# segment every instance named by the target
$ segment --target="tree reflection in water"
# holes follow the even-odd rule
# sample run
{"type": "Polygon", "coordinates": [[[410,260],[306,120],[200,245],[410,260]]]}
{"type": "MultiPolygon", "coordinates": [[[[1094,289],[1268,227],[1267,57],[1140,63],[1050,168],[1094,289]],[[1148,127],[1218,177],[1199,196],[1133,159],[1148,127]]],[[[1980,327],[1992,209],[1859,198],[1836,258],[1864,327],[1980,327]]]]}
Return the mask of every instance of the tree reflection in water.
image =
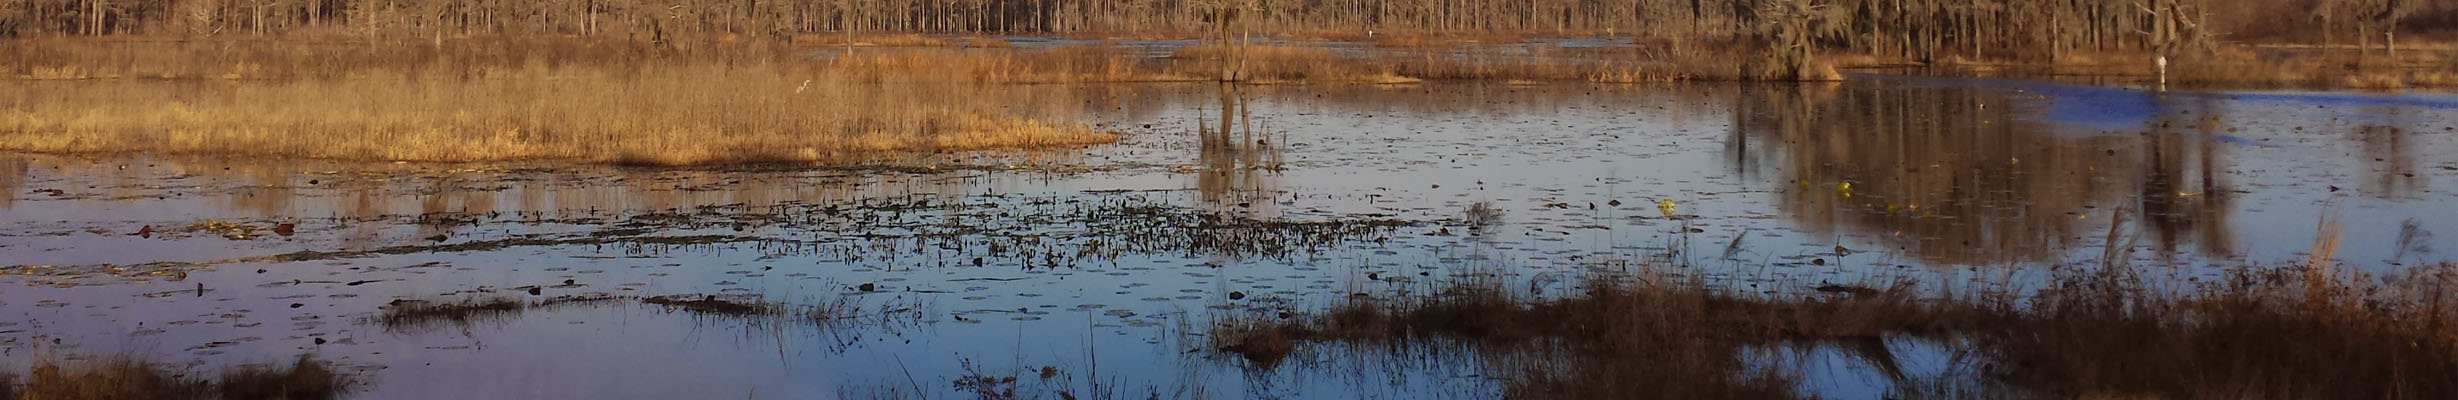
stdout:
{"type": "MultiPolygon", "coordinates": [[[[2155,251],[2168,254],[2187,247],[2213,257],[2233,252],[2227,211],[2232,209],[2231,185],[2216,171],[2227,163],[2217,137],[2221,118],[2215,111],[2148,114],[2139,131],[2080,135],[2056,131],[2054,124],[2024,118],[2044,111],[2052,100],[1988,86],[1914,87],[1900,82],[1851,83],[1896,86],[1877,89],[1816,85],[1761,86],[1736,99],[1735,127],[1726,144],[1735,171],[1776,184],[1778,208],[1801,229],[1822,234],[1868,236],[1928,263],[1991,264],[2046,261],[2094,236],[2089,225],[2107,220],[2113,210],[2137,211],[2155,251]]],[[[2217,110],[2208,104],[2170,104],[2182,100],[2153,96],[2155,108],[2217,110]]]]}

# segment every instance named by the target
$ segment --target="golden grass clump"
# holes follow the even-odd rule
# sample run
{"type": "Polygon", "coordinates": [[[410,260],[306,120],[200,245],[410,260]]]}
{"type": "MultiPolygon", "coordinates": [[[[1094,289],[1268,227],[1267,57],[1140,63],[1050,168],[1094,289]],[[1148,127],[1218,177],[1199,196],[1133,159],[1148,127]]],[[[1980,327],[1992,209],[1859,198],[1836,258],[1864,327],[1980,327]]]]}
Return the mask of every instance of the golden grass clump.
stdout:
{"type": "Polygon", "coordinates": [[[74,369],[51,363],[36,366],[29,375],[24,387],[18,388],[17,399],[110,399],[177,398],[204,391],[205,383],[170,375],[144,364],[129,359],[116,359],[96,362],[74,369]]]}

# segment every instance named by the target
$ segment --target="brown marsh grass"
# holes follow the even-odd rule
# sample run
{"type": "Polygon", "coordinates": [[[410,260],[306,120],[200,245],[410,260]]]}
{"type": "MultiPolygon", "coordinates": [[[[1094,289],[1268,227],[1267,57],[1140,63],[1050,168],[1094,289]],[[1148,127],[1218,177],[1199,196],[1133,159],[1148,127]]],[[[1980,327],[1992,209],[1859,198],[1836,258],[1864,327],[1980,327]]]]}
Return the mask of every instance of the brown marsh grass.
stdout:
{"type": "MultiPolygon", "coordinates": [[[[870,81],[909,79],[936,82],[1035,84],[1190,82],[1221,80],[1224,63],[1235,63],[1224,46],[1208,45],[1182,48],[1163,60],[1141,60],[1120,47],[1071,46],[1032,51],[969,51],[946,49],[925,49],[858,53],[833,60],[828,67],[870,81]]],[[[1246,50],[1243,82],[1261,84],[1334,83],[1414,83],[1420,80],[1392,73],[1389,66],[1367,60],[1340,56],[1318,48],[1283,46],[1254,46],[1246,50]]]]}
{"type": "Polygon", "coordinates": [[[536,300],[525,300],[514,297],[483,297],[444,301],[412,300],[396,300],[368,321],[392,331],[412,332],[447,327],[461,327],[508,322],[527,312],[547,311],[576,306],[611,306],[631,304],[652,305],[671,311],[687,312],[694,315],[759,322],[786,322],[809,323],[824,327],[839,327],[851,323],[893,324],[913,313],[914,306],[890,303],[879,309],[867,309],[847,298],[839,298],[834,301],[800,305],[769,302],[756,296],[708,295],[668,295],[643,297],[591,294],[550,297],[536,300]]]}
{"type": "MultiPolygon", "coordinates": [[[[805,35],[781,43],[715,36],[651,43],[545,36],[456,37],[440,42],[371,40],[350,38],[288,37],[245,39],[85,39],[35,38],[0,41],[0,73],[12,78],[39,80],[165,79],[256,80],[298,78],[346,78],[370,70],[397,70],[465,77],[541,65],[552,67],[580,66],[630,69],[652,64],[697,63],[804,63],[812,52],[834,52],[848,39],[834,35],[805,35]]],[[[1243,65],[1264,83],[1345,82],[1391,83],[1409,78],[1444,79],[1652,81],[1690,79],[1728,80],[1744,78],[1739,57],[1702,51],[1537,48],[1531,52],[1480,45],[1480,39],[1447,38],[1443,40],[1355,54],[1336,54],[1324,47],[1301,45],[1259,45],[1247,47],[1243,65]]],[[[1026,83],[1144,82],[1217,79],[1228,46],[1204,45],[1181,48],[1166,60],[1148,60],[1108,46],[1078,46],[1016,51],[966,51],[1010,48],[1004,40],[985,37],[944,38],[911,34],[856,35],[853,41],[900,49],[865,49],[833,62],[835,69],[873,69],[931,78],[968,77],[971,82],[1026,83]]],[[[1384,34],[1377,37],[1400,40],[1424,34],[1384,34]]]]}
{"type": "Polygon", "coordinates": [[[1855,343],[1894,334],[1926,334],[1990,314],[1950,307],[1930,307],[1914,300],[1905,288],[1869,290],[1867,295],[1778,300],[1719,295],[1699,285],[1595,282],[1577,296],[1534,302],[1492,285],[1467,283],[1421,298],[1349,303],[1320,314],[1279,321],[1237,321],[1213,332],[1216,347],[1243,356],[1254,365],[1268,367],[1310,342],[1343,342],[1362,348],[1429,354],[1475,354],[1503,379],[1503,393],[1508,398],[1616,398],[1642,392],[1653,398],[1743,398],[1776,399],[1801,397],[1787,372],[1753,367],[1742,351],[1748,347],[1792,341],[1855,343]]]}
{"type": "Polygon", "coordinates": [[[69,364],[47,361],[37,363],[23,382],[12,382],[0,376],[0,398],[15,400],[217,399],[230,400],[284,399],[293,400],[334,399],[346,394],[355,383],[324,362],[304,356],[287,365],[248,365],[216,373],[209,378],[192,377],[154,364],[127,358],[117,358],[69,364]]]}
{"type": "Polygon", "coordinates": [[[1273,368],[1287,358],[1335,343],[1350,351],[1389,352],[1473,361],[1500,381],[1505,398],[1623,398],[1637,392],[1663,398],[1802,398],[1794,373],[1747,358],[1754,349],[1818,347],[1836,348],[1875,367],[1903,388],[1939,384],[1902,374],[1890,340],[1910,339],[1946,346],[1975,376],[1951,378],[1944,385],[1990,398],[2372,398],[2431,399],[2458,397],[2458,299],[2448,289],[2458,281],[2458,265],[2443,264],[2389,277],[2370,277],[2305,266],[2236,269],[2215,280],[2164,292],[2129,270],[2065,272],[2034,294],[1921,292],[1904,283],[1883,288],[1829,285],[1777,294],[1737,294],[1696,281],[1598,278],[1579,293],[1553,298],[1522,297],[1490,284],[1464,283],[1429,296],[1355,301],[1319,313],[1282,318],[1260,316],[1226,322],[1211,331],[1214,349],[1246,359],[1254,368],[1273,368]]]}
{"type": "Polygon", "coordinates": [[[2274,51],[2263,55],[2249,49],[2237,49],[2216,54],[2188,57],[2171,67],[2171,82],[2191,85],[2277,87],[2281,86],[2338,88],[2376,90],[2411,88],[2441,88],[2458,87],[2458,64],[2436,59],[2418,59],[2387,63],[2383,58],[2366,58],[2340,53],[2312,51],[2274,51]]]}
{"type": "MultiPolygon", "coordinates": [[[[784,42],[740,41],[719,37],[673,40],[656,44],[609,40],[523,36],[460,37],[441,42],[306,38],[220,39],[83,39],[37,38],[0,40],[0,77],[22,80],[265,80],[355,77],[375,71],[397,71],[418,77],[466,78],[534,67],[627,70],[659,65],[825,64],[850,75],[894,74],[917,80],[1005,83],[1069,83],[1216,80],[1226,47],[1214,44],[1184,48],[1165,60],[1150,60],[1110,46],[1071,46],[1033,50],[1002,50],[1012,45],[996,38],[966,37],[954,41],[928,36],[904,34],[858,36],[853,40],[901,43],[903,48],[864,49],[814,62],[808,56],[814,52],[837,53],[844,36],[815,35],[784,42]]],[[[1599,50],[1551,50],[1523,53],[1482,46],[1445,44],[1361,54],[1335,54],[1325,48],[1299,45],[1259,45],[1247,47],[1245,65],[1256,76],[1277,82],[1385,82],[1395,75],[1435,79],[1582,80],[1640,70],[1615,64],[1652,64],[1667,77],[1734,78],[1740,69],[1736,63],[1699,62],[1704,53],[1645,54],[1599,50]],[[1694,65],[1717,66],[1679,73],[1661,66],[1694,65]]]]}
{"type": "MultiPolygon", "coordinates": [[[[1515,43],[1534,35],[1530,32],[1498,31],[1385,30],[1319,30],[1299,29],[1274,33],[1273,36],[1288,40],[1333,41],[1360,43],[1389,48],[1410,48],[1443,47],[1470,44],[1515,43]]],[[[1594,36],[1605,32],[1582,32],[1568,36],[1594,36]]],[[[1565,36],[1562,32],[1548,32],[1557,36],[1565,36]]]]}
{"type": "Polygon", "coordinates": [[[1068,46],[1035,51],[967,51],[944,49],[862,52],[836,58],[827,64],[828,69],[861,82],[900,82],[995,84],[1177,82],[1209,81],[1212,74],[1196,75],[1177,74],[1133,57],[1123,49],[1108,47],[1068,46]]]}
{"type": "Polygon", "coordinates": [[[415,331],[449,326],[466,327],[483,323],[497,323],[510,320],[527,311],[573,305],[611,302],[623,299],[604,295],[587,295],[583,296],[559,296],[536,301],[530,301],[509,297],[470,298],[447,302],[414,300],[397,300],[383,308],[372,320],[375,324],[394,331],[415,331]]]}
{"type": "MultiPolygon", "coordinates": [[[[448,162],[542,160],[662,165],[787,162],[832,162],[886,152],[1049,148],[1107,143],[1116,137],[1057,115],[1024,115],[1015,104],[1056,95],[1017,88],[912,79],[879,79],[900,72],[880,70],[860,73],[765,57],[651,58],[553,62],[518,55],[438,55],[434,64],[410,63],[403,67],[357,66],[269,68],[283,79],[114,79],[16,82],[23,89],[0,95],[0,150],[58,153],[152,152],[170,154],[448,162]]],[[[179,62],[126,61],[123,72],[179,62]]]]}
{"type": "Polygon", "coordinates": [[[793,46],[808,47],[842,47],[850,44],[854,47],[955,47],[978,48],[1010,48],[1012,44],[1002,39],[980,36],[942,37],[910,33],[872,33],[849,36],[838,34],[815,34],[795,35],[789,41],[793,46]]]}
{"type": "Polygon", "coordinates": [[[370,71],[388,71],[445,76],[466,76],[538,65],[553,67],[578,66],[624,69],[650,64],[683,61],[714,63],[783,62],[794,61],[801,50],[786,44],[738,41],[721,38],[678,39],[657,44],[550,36],[500,36],[460,37],[438,42],[300,36],[296,37],[242,37],[211,39],[116,38],[112,39],[26,38],[0,40],[0,79],[146,79],[179,80],[201,79],[258,80],[305,78],[345,78],[370,71]]]}
{"type": "MultiPolygon", "coordinates": [[[[1425,80],[1563,80],[1621,83],[1744,78],[1741,66],[1711,56],[1559,50],[1524,52],[1473,46],[1342,54],[1315,47],[1254,46],[1233,60],[1224,46],[1194,46],[1161,60],[1102,46],[1007,51],[994,39],[967,40],[967,48],[875,49],[812,57],[833,50],[720,35],[646,42],[548,37],[457,37],[434,41],[304,38],[183,40],[34,38],[0,41],[0,71],[22,89],[0,94],[0,151],[59,153],[126,153],[430,162],[475,162],[533,160],[655,165],[747,163],[838,163],[891,153],[1067,147],[1106,143],[1117,138],[1059,112],[1030,109],[1033,104],[1069,104],[1064,91],[1007,85],[1021,83],[1181,82],[1220,79],[1227,68],[1242,82],[1258,84],[1347,83],[1394,84],[1425,80]]],[[[873,35],[867,39],[925,45],[919,35],[873,35]]]]}
{"type": "MultiPolygon", "coordinates": [[[[2309,46],[2281,45],[2235,45],[2216,48],[2209,52],[2186,52],[2171,59],[2167,78],[2170,85],[2193,87],[2246,87],[2267,88],[2286,87],[2364,89],[2439,88],[2458,87],[2458,63],[2443,50],[2403,50],[2396,58],[2309,46]]],[[[2150,52],[2130,51],[2074,51],[2052,60],[2001,59],[1975,60],[1951,58],[1937,65],[1950,68],[1987,71],[2012,71],[2058,75],[2139,77],[2147,81],[2158,75],[2150,52]]],[[[1826,56],[1838,64],[1856,67],[1885,67],[1918,65],[1900,59],[1844,52],[1826,56]]]]}
{"type": "Polygon", "coordinates": [[[974,48],[1010,48],[1014,45],[1008,41],[1003,39],[988,37],[966,37],[961,39],[961,43],[963,47],[974,48]]]}
{"type": "MultiPolygon", "coordinates": [[[[1743,80],[1760,78],[1743,72],[1742,63],[1698,55],[1616,49],[1538,49],[1527,51],[1481,46],[1431,45],[1406,50],[1375,50],[1351,55],[1337,54],[1324,48],[1280,45],[1269,45],[1246,48],[1242,65],[1248,82],[1265,84],[1315,82],[1392,84],[1434,80],[1535,81],[1583,81],[1601,83],[1624,83],[1743,80]]],[[[1209,45],[1184,48],[1174,53],[1171,69],[1182,75],[1218,76],[1222,63],[1232,63],[1227,46],[1209,45]]]]}
{"type": "Polygon", "coordinates": [[[1210,71],[1239,70],[1237,79],[1252,83],[1288,83],[1311,82],[1354,83],[1417,83],[1419,79],[1400,75],[1394,65],[1341,56],[1325,49],[1313,47],[1264,45],[1253,46],[1202,45],[1178,49],[1169,57],[1177,62],[1170,68],[1182,74],[1200,74],[1210,71]]]}
{"type": "Polygon", "coordinates": [[[792,43],[801,46],[844,46],[848,44],[858,47],[944,47],[956,45],[964,42],[910,33],[890,33],[888,34],[860,34],[852,36],[819,34],[799,35],[792,38],[792,43]]]}
{"type": "Polygon", "coordinates": [[[711,295],[692,296],[655,296],[640,299],[642,303],[656,305],[698,313],[740,317],[764,316],[781,313],[781,306],[741,299],[729,299],[711,295]]]}
{"type": "MultiPolygon", "coordinates": [[[[1157,60],[1105,45],[1015,51],[993,38],[965,37],[962,49],[942,47],[949,39],[911,34],[857,35],[854,40],[920,46],[825,55],[841,36],[765,41],[721,35],[650,42],[519,36],[458,37],[435,41],[320,37],[188,40],[30,38],[0,41],[0,73],[22,89],[0,94],[0,150],[59,153],[147,152],[231,156],[451,162],[536,160],[663,165],[730,163],[829,163],[894,152],[1051,148],[1105,143],[1116,139],[1062,113],[1020,111],[1026,103],[1064,103],[1063,93],[1006,84],[1206,81],[1228,77],[1250,84],[1360,83],[1397,84],[1434,80],[1565,81],[1636,83],[1692,80],[1799,79],[1756,72],[1747,57],[1705,50],[1747,45],[1655,40],[1637,48],[1505,48],[1444,42],[1385,46],[1341,54],[1322,47],[1274,45],[1248,47],[1235,59],[1224,46],[1192,46],[1157,60]]],[[[2322,55],[2270,59],[2227,52],[2178,62],[2171,79],[2178,84],[2305,84],[2387,88],[2458,84],[2458,72],[2444,68],[2383,66],[2358,69],[2322,55]]],[[[2062,60],[2056,68],[2118,74],[2141,72],[2121,54],[2089,54],[2062,60]]],[[[1871,58],[1844,60],[1858,65],[1885,62],[1871,58]]],[[[1401,40],[1410,34],[1377,34],[1401,40]]]]}

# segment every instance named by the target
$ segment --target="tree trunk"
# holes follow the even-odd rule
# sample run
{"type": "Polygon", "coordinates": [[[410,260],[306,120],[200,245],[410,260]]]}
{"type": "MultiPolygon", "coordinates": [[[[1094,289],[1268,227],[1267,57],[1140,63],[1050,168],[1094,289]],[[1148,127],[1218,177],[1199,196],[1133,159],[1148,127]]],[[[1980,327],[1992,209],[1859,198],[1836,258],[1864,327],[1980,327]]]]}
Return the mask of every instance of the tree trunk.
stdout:
{"type": "Polygon", "coordinates": [[[2384,33],[2385,41],[2385,51],[2384,56],[2390,60],[2391,65],[2397,65],[2397,59],[2395,51],[2395,29],[2393,24],[2391,29],[2385,29],[2384,33]]]}
{"type": "Polygon", "coordinates": [[[2048,46],[2048,59],[2052,64],[2058,61],[2062,56],[2065,35],[2064,28],[2061,24],[2064,8],[2057,8],[2050,11],[2048,26],[2049,41],[2048,46]]]}
{"type": "Polygon", "coordinates": [[[2322,18],[2322,31],[2325,42],[2321,51],[2326,55],[2330,54],[2335,52],[2335,40],[2336,36],[2333,24],[2327,16],[2322,18]]]}
{"type": "Polygon", "coordinates": [[[1241,16],[1237,20],[1239,23],[1240,29],[1237,47],[1237,63],[1238,79],[1243,80],[1248,79],[1247,66],[1248,52],[1251,39],[1252,25],[1243,16],[1241,10],[1241,16]]]}
{"type": "Polygon", "coordinates": [[[2370,47],[2370,25],[2367,23],[2359,23],[2357,29],[2359,40],[2358,46],[2356,50],[2359,65],[2363,64],[2366,58],[2367,51],[2370,47]]]}

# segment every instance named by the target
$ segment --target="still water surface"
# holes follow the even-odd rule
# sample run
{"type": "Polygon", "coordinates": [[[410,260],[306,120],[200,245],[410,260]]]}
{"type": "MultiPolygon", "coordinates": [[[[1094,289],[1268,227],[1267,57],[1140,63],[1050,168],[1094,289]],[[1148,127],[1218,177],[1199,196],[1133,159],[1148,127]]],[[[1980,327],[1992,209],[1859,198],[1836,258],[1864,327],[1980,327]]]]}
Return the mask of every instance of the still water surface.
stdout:
{"type": "MultiPolygon", "coordinates": [[[[341,364],[364,384],[355,398],[797,398],[880,395],[962,396],[947,382],[970,373],[1028,376],[1025,383],[1144,397],[1477,397],[1494,389],[1473,366],[1396,365],[1324,355],[1260,372],[1205,348],[1206,328],[1229,313],[1317,309],[1350,296],[1396,296],[1465,277],[1500,278],[1540,295],[1570,288],[1586,268],[1620,262],[1660,263],[1738,290],[1786,293],[1826,284],[1910,280],[1939,285],[2022,285],[2061,265],[2100,265],[2108,255],[2189,278],[2217,266],[2273,264],[2303,258],[2325,216],[2346,224],[2337,259],[2373,272],[2447,261],[2458,248],[2458,95],[2146,91],[2025,81],[1860,76],[1841,84],[1268,86],[1142,85],[1067,87],[1084,117],[1130,134],[1118,144],[1049,153],[894,156],[854,169],[760,168],[651,169],[541,164],[427,165],[110,156],[0,155],[0,371],[22,370],[35,361],[129,354],[205,368],[312,355],[341,364]],[[732,317],[631,301],[575,301],[515,312],[417,320],[387,318],[388,308],[487,299],[636,298],[709,296],[833,311],[836,319],[732,317]]],[[[1888,384],[1859,365],[1815,352],[1794,355],[1817,394],[1872,397],[1888,384]]],[[[1898,343],[1917,369],[1919,345],[1898,343]]]]}

